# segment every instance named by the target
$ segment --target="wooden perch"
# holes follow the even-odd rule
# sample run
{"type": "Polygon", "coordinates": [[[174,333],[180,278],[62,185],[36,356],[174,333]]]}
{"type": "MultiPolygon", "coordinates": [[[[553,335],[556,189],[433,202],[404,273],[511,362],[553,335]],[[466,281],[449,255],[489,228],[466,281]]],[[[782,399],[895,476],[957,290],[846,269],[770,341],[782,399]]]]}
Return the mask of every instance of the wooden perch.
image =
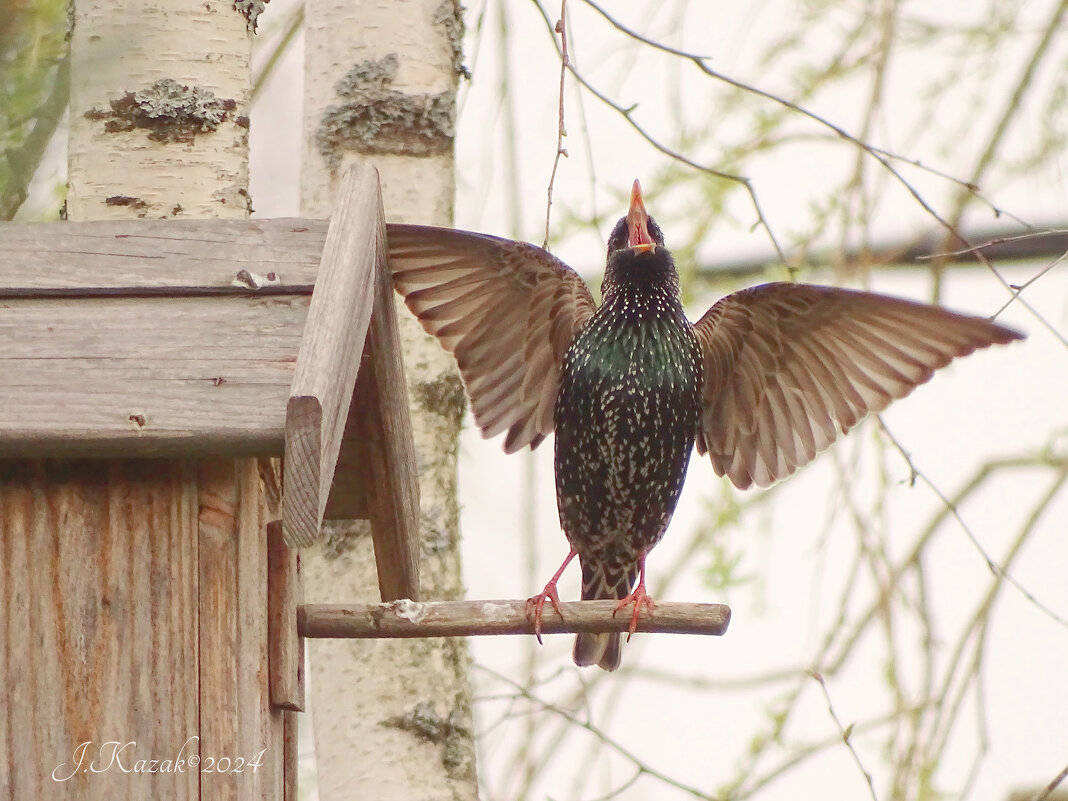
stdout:
{"type": "MultiPolygon", "coordinates": [[[[534,634],[533,625],[526,617],[526,601],[502,600],[420,603],[405,599],[378,605],[352,605],[306,604],[297,608],[298,632],[307,638],[394,638],[534,634]]],[[[717,604],[672,603],[658,603],[653,614],[643,613],[635,630],[642,632],[721,635],[726,632],[731,614],[729,606],[717,604]]],[[[542,634],[612,631],[626,631],[630,622],[630,612],[625,611],[613,616],[616,601],[605,600],[560,603],[563,619],[547,604],[542,617],[542,634]]]]}

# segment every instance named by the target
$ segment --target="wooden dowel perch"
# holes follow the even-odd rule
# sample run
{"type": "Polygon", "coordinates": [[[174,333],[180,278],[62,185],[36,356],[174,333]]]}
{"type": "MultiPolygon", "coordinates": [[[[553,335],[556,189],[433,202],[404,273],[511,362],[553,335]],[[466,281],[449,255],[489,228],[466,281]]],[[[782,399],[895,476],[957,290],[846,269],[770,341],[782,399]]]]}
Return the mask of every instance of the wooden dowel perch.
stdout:
{"type": "MultiPolygon", "coordinates": [[[[307,638],[383,638],[534,634],[533,626],[526,616],[526,601],[504,600],[446,602],[416,602],[405,599],[378,605],[356,604],[350,605],[308,604],[298,607],[298,632],[307,638]]],[[[727,629],[731,614],[730,607],[719,604],[673,603],[658,602],[653,614],[643,611],[636,630],[640,632],[722,635],[727,629]]],[[[563,619],[547,604],[542,619],[542,634],[610,631],[627,631],[631,616],[629,608],[614,616],[615,600],[560,603],[563,619]]]]}

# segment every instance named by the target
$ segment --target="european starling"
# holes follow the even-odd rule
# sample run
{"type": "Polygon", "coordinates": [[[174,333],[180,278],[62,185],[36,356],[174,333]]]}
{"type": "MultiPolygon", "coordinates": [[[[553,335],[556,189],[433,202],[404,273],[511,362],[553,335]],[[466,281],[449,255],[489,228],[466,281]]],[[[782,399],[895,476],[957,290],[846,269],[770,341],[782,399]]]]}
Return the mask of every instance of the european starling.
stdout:
{"type": "MultiPolygon", "coordinates": [[[[469,232],[410,225],[389,225],[389,254],[395,286],[424,327],[457,359],[476,421],[486,438],[505,432],[505,452],[537,446],[554,430],[556,487],[560,522],[572,550],[542,592],[527,602],[538,637],[546,600],[559,612],[556,581],[576,554],[582,569],[582,600],[615,599],[617,610],[633,604],[631,634],[643,608],[655,608],[645,588],[645,557],[663,536],[678,501],[693,445],[739,488],[766,487],[799,469],[870,413],[880,411],[931,378],[934,370],[978,348],[1022,338],[1022,334],[982,318],[959,315],[934,306],[859,291],[792,283],[767,283],[723,297],[693,326],[684,315],[674,261],[634,182],[628,215],[617,222],[609,238],[600,308],[582,279],[566,265],[537,246],[469,232]]],[[[621,634],[581,634],[576,638],[575,663],[614,670],[620,664],[621,634]]]]}

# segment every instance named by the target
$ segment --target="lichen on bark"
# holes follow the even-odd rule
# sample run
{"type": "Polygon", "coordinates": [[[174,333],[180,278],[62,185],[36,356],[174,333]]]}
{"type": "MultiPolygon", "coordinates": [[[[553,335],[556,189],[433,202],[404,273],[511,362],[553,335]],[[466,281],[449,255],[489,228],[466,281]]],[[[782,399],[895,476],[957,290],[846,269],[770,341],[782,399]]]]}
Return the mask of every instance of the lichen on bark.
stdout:
{"type": "Polygon", "coordinates": [[[451,370],[430,381],[422,381],[414,384],[412,388],[415,400],[424,411],[442,416],[458,425],[466,410],[467,399],[461,379],[457,373],[451,370]]]}
{"type": "Polygon", "coordinates": [[[316,142],[321,154],[332,170],[339,166],[344,152],[353,151],[365,154],[399,154],[413,156],[441,155],[451,150],[455,134],[455,93],[451,90],[435,94],[425,93],[404,93],[391,88],[399,68],[399,58],[394,54],[389,54],[379,59],[368,59],[356,64],[334,87],[340,102],[326,108],[316,134],[316,142]]]}
{"type": "Polygon", "coordinates": [[[442,0],[434,15],[434,22],[444,29],[446,39],[452,51],[452,68],[455,74],[467,80],[471,80],[471,73],[463,63],[463,45],[464,29],[462,7],[457,0],[442,0]]]}
{"type": "Polygon", "coordinates": [[[381,725],[406,731],[423,740],[443,746],[442,764],[453,778],[465,778],[468,771],[473,772],[474,766],[465,743],[471,738],[470,722],[471,718],[469,705],[461,692],[456,696],[453,707],[443,716],[430,701],[420,701],[404,715],[389,718],[383,721],[381,725]]]}
{"type": "Polygon", "coordinates": [[[235,10],[245,17],[248,31],[253,33],[257,32],[258,22],[258,18],[265,10],[266,5],[270,0],[234,0],[233,4],[235,10]]]}
{"type": "Polygon", "coordinates": [[[163,143],[172,142],[191,143],[197,134],[214,132],[236,107],[236,100],[216,98],[214,92],[203,87],[183,85],[172,79],[159,79],[149,87],[135,92],[126,92],[122,97],[111,101],[109,112],[94,108],[84,114],[88,120],[105,120],[105,132],[116,133],[142,129],[147,130],[149,139],[163,143]]]}

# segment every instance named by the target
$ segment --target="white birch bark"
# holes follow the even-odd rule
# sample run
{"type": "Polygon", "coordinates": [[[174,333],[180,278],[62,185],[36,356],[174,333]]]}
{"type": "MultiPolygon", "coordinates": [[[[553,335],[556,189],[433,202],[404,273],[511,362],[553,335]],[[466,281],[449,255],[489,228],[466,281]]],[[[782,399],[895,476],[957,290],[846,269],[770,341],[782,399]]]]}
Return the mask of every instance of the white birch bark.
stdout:
{"type": "Polygon", "coordinates": [[[72,39],[68,209],[69,219],[99,219],[121,217],[239,217],[248,215],[248,121],[251,39],[246,18],[235,10],[233,0],[77,0],[72,39]]]}
{"type": "MultiPolygon", "coordinates": [[[[302,215],[327,218],[339,168],[350,158],[369,158],[380,172],[387,220],[450,224],[454,191],[452,124],[459,59],[459,8],[450,0],[377,1],[325,0],[308,4],[306,30],[305,151],[302,183],[302,215]]],[[[315,728],[319,794],[323,801],[356,797],[380,799],[473,799],[477,797],[466,643],[460,639],[371,641],[309,641],[312,712],[315,728]]],[[[462,598],[456,483],[457,440],[464,407],[462,387],[452,361],[400,305],[399,312],[421,491],[421,589],[424,600],[462,598]]],[[[380,601],[371,539],[357,531],[305,554],[307,602],[380,601]]]]}

